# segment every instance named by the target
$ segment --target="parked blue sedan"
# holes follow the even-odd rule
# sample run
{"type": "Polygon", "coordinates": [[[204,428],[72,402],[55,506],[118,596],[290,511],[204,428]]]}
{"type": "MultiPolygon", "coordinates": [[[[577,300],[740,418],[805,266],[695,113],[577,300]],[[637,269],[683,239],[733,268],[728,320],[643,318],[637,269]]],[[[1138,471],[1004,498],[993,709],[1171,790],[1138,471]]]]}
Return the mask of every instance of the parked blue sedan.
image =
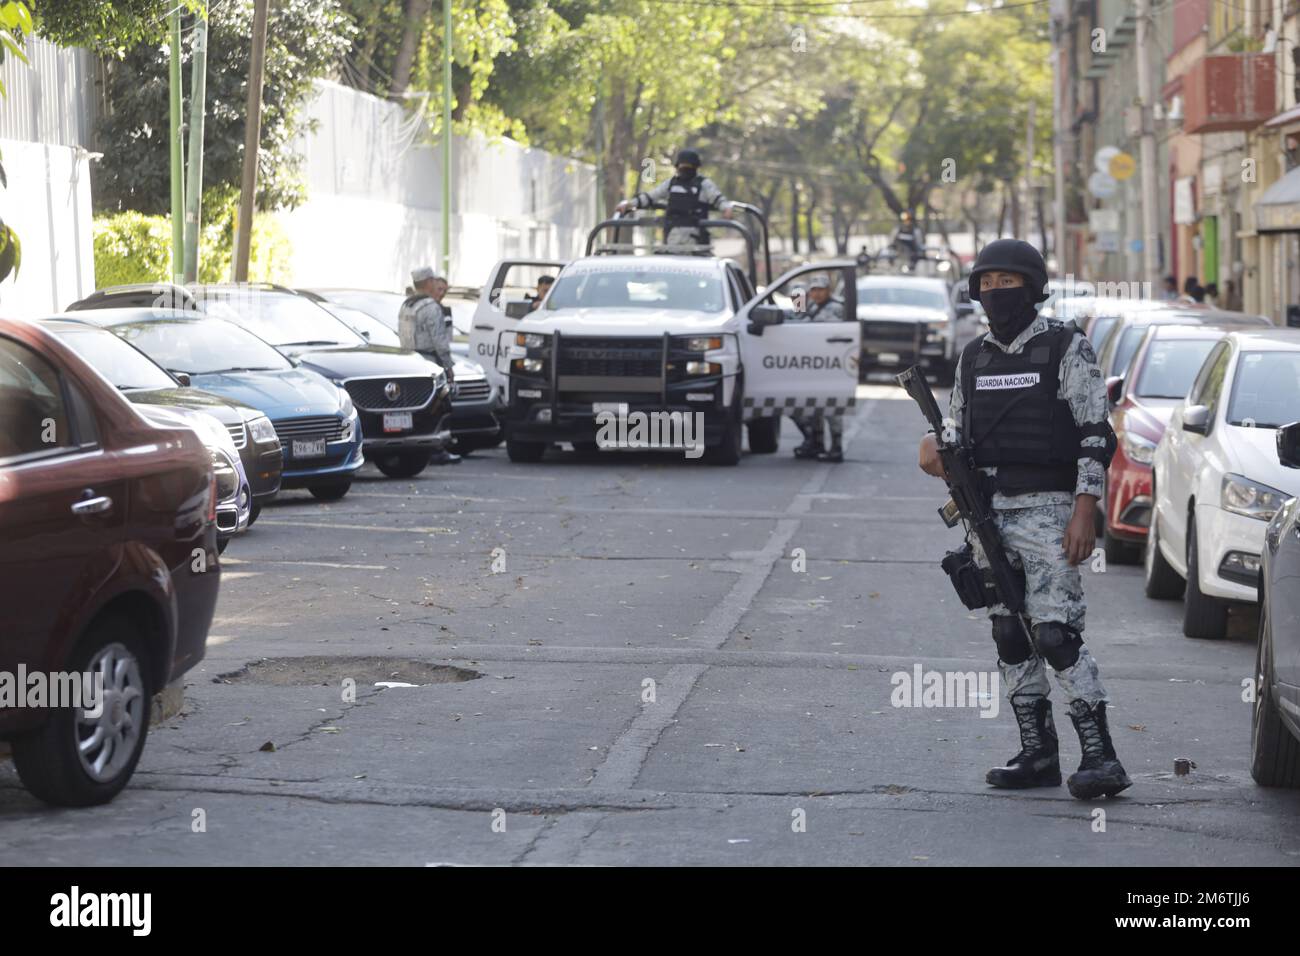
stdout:
{"type": "Polygon", "coordinates": [[[194,387],[259,408],[271,421],[283,449],[282,488],[305,488],[319,500],[336,500],[345,496],[364,460],[359,416],[348,393],[313,371],[301,367],[256,336],[232,323],[189,311],[138,308],[78,311],[75,318],[109,328],[173,374],[185,374],[194,387]]]}

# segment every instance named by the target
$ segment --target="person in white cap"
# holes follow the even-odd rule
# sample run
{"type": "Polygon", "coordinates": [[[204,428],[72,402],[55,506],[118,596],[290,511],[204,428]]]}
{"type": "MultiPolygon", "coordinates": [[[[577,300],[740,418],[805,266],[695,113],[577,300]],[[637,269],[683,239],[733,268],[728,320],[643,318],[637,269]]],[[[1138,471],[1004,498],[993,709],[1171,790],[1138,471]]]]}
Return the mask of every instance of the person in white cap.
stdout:
{"type": "MultiPolygon", "coordinates": [[[[812,458],[837,463],[843,461],[842,441],[843,429],[843,411],[833,409],[829,414],[821,408],[798,412],[791,417],[804,436],[804,443],[795,450],[795,456],[801,458],[812,458]],[[831,447],[827,450],[823,443],[823,422],[831,436],[831,447]]],[[[844,322],[844,303],[832,296],[830,279],[823,275],[816,275],[809,283],[806,306],[799,318],[816,322],[844,322]]]]}
{"type": "MultiPolygon", "coordinates": [[[[454,362],[450,350],[452,326],[446,319],[441,301],[448,288],[448,282],[428,267],[420,267],[411,272],[415,292],[403,302],[399,312],[399,335],[401,347],[418,352],[441,366],[454,389],[454,362]]],[[[460,457],[443,450],[433,455],[431,462],[435,464],[455,463],[460,457]]]]}

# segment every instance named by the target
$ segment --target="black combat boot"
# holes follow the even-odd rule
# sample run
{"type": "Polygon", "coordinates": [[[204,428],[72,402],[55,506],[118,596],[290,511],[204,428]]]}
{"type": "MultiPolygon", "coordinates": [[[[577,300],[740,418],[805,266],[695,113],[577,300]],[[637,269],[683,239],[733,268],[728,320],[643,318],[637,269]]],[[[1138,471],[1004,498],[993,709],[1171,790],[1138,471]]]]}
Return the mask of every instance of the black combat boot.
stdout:
{"type": "Polygon", "coordinates": [[[836,463],[843,462],[844,458],[840,441],[839,439],[833,439],[829,450],[817,453],[817,458],[822,461],[836,463]]]}
{"type": "Polygon", "coordinates": [[[803,459],[816,458],[823,453],[824,448],[820,434],[815,437],[805,431],[805,439],[803,443],[794,449],[794,457],[803,459]]]}
{"type": "Polygon", "coordinates": [[[1058,739],[1053,720],[1050,700],[1045,696],[1011,701],[1019,727],[1022,746],[1020,752],[1010,759],[1006,766],[991,769],[986,776],[986,782],[994,787],[1016,789],[1060,785],[1061,781],[1058,753],[1058,739]]]}
{"type": "Polygon", "coordinates": [[[1112,796],[1128,788],[1132,783],[1117,758],[1108,729],[1105,701],[1090,706],[1085,700],[1077,699],[1070,703],[1070,716],[1080,740],[1082,759],[1077,772],[1068,777],[1067,786],[1072,796],[1085,800],[1103,796],[1112,796]]]}

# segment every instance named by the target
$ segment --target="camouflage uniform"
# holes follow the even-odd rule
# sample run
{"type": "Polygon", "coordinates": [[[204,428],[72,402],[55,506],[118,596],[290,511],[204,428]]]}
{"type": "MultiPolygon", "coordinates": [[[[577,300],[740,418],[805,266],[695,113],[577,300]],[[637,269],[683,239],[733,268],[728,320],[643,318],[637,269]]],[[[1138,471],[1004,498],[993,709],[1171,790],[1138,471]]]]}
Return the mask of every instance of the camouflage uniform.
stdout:
{"type": "Polygon", "coordinates": [[[402,348],[414,350],[437,362],[449,375],[453,364],[450,352],[451,325],[444,320],[442,307],[435,299],[425,294],[418,293],[409,298],[402,304],[399,314],[399,336],[402,348]]]}
{"type": "MultiPolygon", "coordinates": [[[[809,410],[796,410],[791,416],[794,422],[806,438],[820,440],[824,421],[827,425],[833,445],[839,446],[842,438],[844,415],[843,410],[834,410],[828,415],[823,408],[809,410]]],[[[810,304],[801,318],[814,322],[845,322],[843,302],[830,297],[823,305],[810,304]]]]}
{"type": "MultiPolygon", "coordinates": [[[[699,200],[711,209],[725,211],[731,208],[732,203],[726,199],[717,185],[707,177],[702,177],[699,194],[699,200]]],[[[647,193],[640,193],[628,201],[636,208],[645,208],[658,205],[662,206],[668,202],[672,178],[662,182],[647,193]]],[[[700,244],[699,228],[678,226],[669,230],[665,242],[666,246],[692,246],[700,244]]]]}
{"type": "MultiPolygon", "coordinates": [[[[1011,564],[1025,569],[1025,612],[1032,625],[1045,621],[1057,621],[1082,632],[1086,613],[1079,567],[1069,565],[1063,547],[1064,533],[1078,494],[1101,497],[1105,468],[1099,460],[1083,457],[1078,463],[1076,491],[1041,491],[1009,496],[995,492],[990,503],[1011,564]]],[[[1085,336],[1075,335],[1061,360],[1059,397],[1069,404],[1078,425],[1105,422],[1109,413],[1106,392],[1092,347],[1085,336]]],[[[1068,703],[1080,698],[1090,705],[1108,700],[1096,663],[1085,644],[1072,667],[1055,673],[1068,703]]],[[[1048,696],[1050,689],[1043,659],[1036,652],[1016,666],[999,663],[1008,699],[1048,696]]],[[[989,334],[987,341],[1006,352],[1018,354],[1030,339],[1062,324],[1039,316],[1007,346],[989,334]]],[[[950,420],[960,429],[964,404],[960,363],[950,400],[950,420]]],[[[977,539],[970,537],[979,565],[987,568],[987,562],[977,539]]],[[[1106,440],[1100,436],[1083,438],[1083,445],[1103,447],[1106,440]]],[[[1001,604],[988,609],[990,618],[1010,614],[1001,604]]],[[[983,468],[984,474],[996,474],[996,468],[983,468]]]]}

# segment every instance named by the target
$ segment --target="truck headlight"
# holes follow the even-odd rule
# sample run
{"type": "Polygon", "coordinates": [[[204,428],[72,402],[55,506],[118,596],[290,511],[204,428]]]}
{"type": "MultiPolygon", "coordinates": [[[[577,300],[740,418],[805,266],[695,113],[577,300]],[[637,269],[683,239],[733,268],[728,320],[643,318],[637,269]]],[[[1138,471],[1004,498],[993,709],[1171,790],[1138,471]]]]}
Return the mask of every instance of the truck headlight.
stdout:
{"type": "Polygon", "coordinates": [[[926,324],[927,330],[926,343],[940,343],[944,342],[947,336],[948,323],[945,321],[940,322],[929,322],[926,324]]]}
{"type": "Polygon", "coordinates": [[[1291,496],[1276,489],[1234,474],[1226,474],[1222,480],[1221,493],[1222,508],[1230,512],[1265,521],[1269,521],[1291,496]]]}
{"type": "Polygon", "coordinates": [[[516,334],[516,345],[528,348],[540,348],[546,346],[549,338],[546,334],[529,332],[520,332],[516,334]]]}
{"type": "Polygon", "coordinates": [[[717,363],[706,362],[702,361],[690,361],[686,363],[686,374],[689,376],[704,376],[714,374],[719,374],[721,371],[721,365],[717,363]]]}
{"type": "Polygon", "coordinates": [[[704,352],[722,349],[723,345],[721,337],[696,336],[685,338],[682,343],[685,350],[693,352],[704,352]]]}
{"type": "Polygon", "coordinates": [[[517,368],[524,372],[536,374],[540,374],[543,370],[543,360],[536,358],[527,358],[523,359],[517,359],[514,363],[517,368]]]}
{"type": "Polygon", "coordinates": [[[1149,466],[1153,460],[1156,444],[1129,431],[1122,431],[1119,437],[1125,455],[1132,461],[1149,466]]]}
{"type": "Polygon", "coordinates": [[[247,422],[248,429],[254,443],[260,444],[273,442],[277,440],[277,435],[271,421],[265,416],[260,416],[247,422]]]}

